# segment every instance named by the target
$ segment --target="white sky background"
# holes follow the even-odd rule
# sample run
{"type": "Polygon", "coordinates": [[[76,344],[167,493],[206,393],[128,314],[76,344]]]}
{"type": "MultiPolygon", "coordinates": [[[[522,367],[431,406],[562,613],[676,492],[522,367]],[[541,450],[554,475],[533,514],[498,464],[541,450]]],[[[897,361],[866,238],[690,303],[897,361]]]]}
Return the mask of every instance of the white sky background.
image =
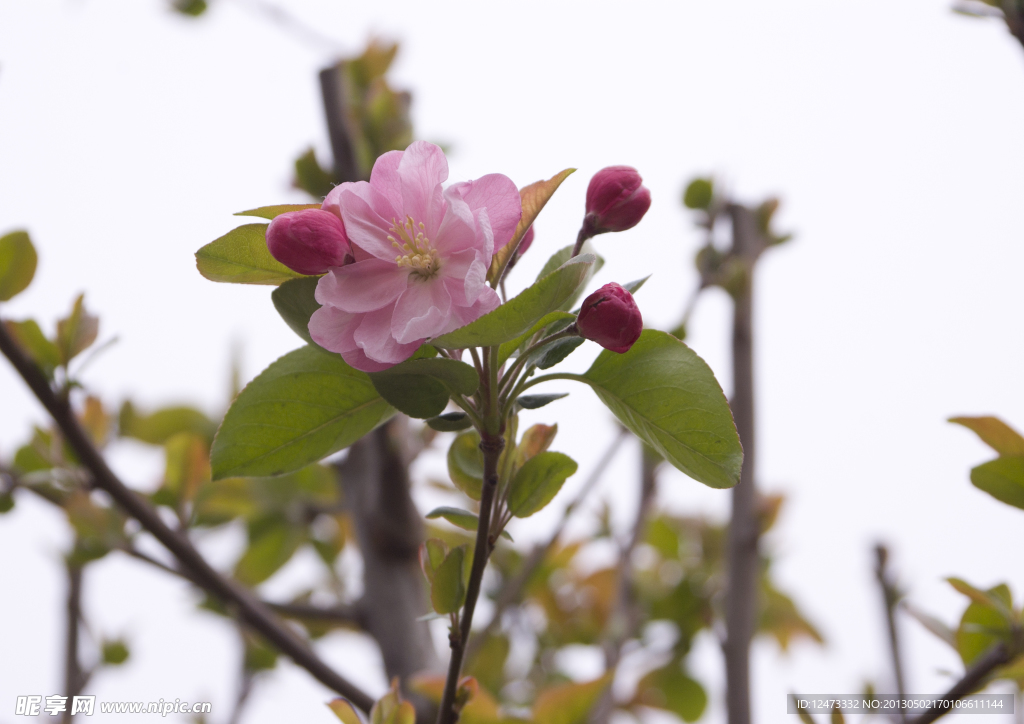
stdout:
{"type": "MultiPolygon", "coordinates": [[[[287,8],[353,53],[375,32],[403,42],[393,81],[413,91],[417,137],[452,143],[451,181],[503,171],[520,185],[578,166],[537,223],[538,239],[515,279],[524,284],[554,250],[574,240],[589,175],[607,164],[634,164],[653,193],[653,208],[637,230],[596,239],[608,263],[594,285],[655,274],[637,298],[650,326],[674,326],[695,280],[691,260],[700,240],[679,200],[686,179],[711,171],[742,199],[782,196],[778,227],[798,234],[794,242],[767,255],[756,278],[759,475],[763,487],[790,497],[770,544],[779,555],[776,575],[826,634],[828,649],[801,646],[782,659],[772,643],[757,647],[754,681],[760,721],[784,721],[785,692],[852,693],[888,672],[879,596],[872,579],[870,547],[879,537],[889,542],[911,601],[952,623],[965,604],[941,579],[956,574],[985,587],[1006,580],[1020,597],[1024,517],[970,486],[968,468],[994,456],[970,432],[943,422],[951,414],[995,413],[1024,429],[1023,332],[1024,53],[999,21],[974,21],[951,14],[947,0],[739,3],[437,3],[300,0],[287,8]]],[[[0,1],[0,232],[28,228],[42,259],[33,286],[0,313],[52,324],[80,290],[101,321],[101,338],[121,339],[87,371],[86,382],[113,403],[130,395],[145,407],[185,400],[217,413],[225,398],[231,344],[241,342],[247,378],[300,343],[274,313],[267,288],[212,284],[195,272],[193,251],[239,223],[232,211],[305,198],[289,187],[292,160],[311,142],[329,159],[316,72],[333,54],[279,29],[241,0],[223,0],[198,22],[172,16],[159,1],[0,1]]],[[[129,635],[133,659],[123,670],[100,676],[88,688],[102,699],[213,699],[215,721],[224,721],[233,693],[237,653],[231,632],[211,616],[194,613],[188,589],[138,565],[113,557],[88,570],[87,615],[103,633],[129,635]]],[[[16,695],[60,691],[63,583],[56,559],[68,542],[64,522],[52,510],[23,495],[13,513],[0,519],[0,710],[7,721],[16,695]]],[[[560,422],[559,448],[581,461],[580,483],[613,433],[609,415],[588,391],[566,385],[573,397],[532,414],[536,420],[560,422]]],[[[288,664],[259,687],[245,721],[331,721],[325,689],[288,664]]],[[[720,292],[703,296],[688,340],[729,389],[728,302],[720,292]]],[[[954,654],[907,620],[905,627],[911,692],[938,693],[960,665],[954,654]]],[[[0,455],[9,456],[43,415],[4,362],[0,366],[0,455]]],[[[372,649],[355,636],[334,636],[321,649],[340,670],[378,692],[385,685],[372,649]]],[[[662,502],[676,511],[724,513],[729,497],[667,471],[662,502]]],[[[602,485],[625,525],[634,506],[636,450],[622,454],[602,485]]],[[[713,687],[709,722],[722,720],[720,657],[710,636],[697,648],[692,673],[713,687]]],[[[159,471],[154,457],[126,444],[115,452],[115,464],[134,485],[151,487],[159,471]]],[[[269,590],[285,595],[311,567],[300,559],[269,590]]],[[[517,541],[542,536],[554,511],[514,528],[517,541]]],[[[225,567],[238,540],[222,536],[210,549],[225,567]]],[[[571,364],[583,368],[597,349],[583,348],[571,364]]]]}

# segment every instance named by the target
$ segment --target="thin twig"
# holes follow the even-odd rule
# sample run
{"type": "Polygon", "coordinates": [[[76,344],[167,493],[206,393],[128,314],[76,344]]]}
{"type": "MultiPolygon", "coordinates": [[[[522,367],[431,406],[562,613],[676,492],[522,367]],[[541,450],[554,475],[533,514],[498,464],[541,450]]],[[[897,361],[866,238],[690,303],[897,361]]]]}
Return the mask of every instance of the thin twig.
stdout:
{"type": "MultiPolygon", "coordinates": [[[[68,585],[68,591],[66,613],[65,672],[65,694],[71,702],[81,691],[87,680],[87,675],[81,665],[78,648],[79,640],[79,626],[81,619],[82,569],[81,565],[67,561],[66,566],[68,585]]],[[[72,724],[71,706],[68,706],[62,716],[62,723],[72,724]]]]}
{"type": "Polygon", "coordinates": [[[901,596],[891,579],[887,570],[888,550],[882,543],[875,546],[876,562],[875,573],[883,598],[889,637],[890,650],[899,703],[899,715],[900,721],[906,723],[907,719],[907,713],[903,705],[906,695],[906,691],[901,654],[896,624],[895,612],[901,596]]]}
{"type": "MultiPolygon", "coordinates": [[[[1000,642],[991,647],[969,667],[964,676],[945,693],[937,698],[948,703],[958,701],[973,692],[992,671],[1012,660],[1014,655],[1004,643],[1000,642]]],[[[909,724],[929,724],[953,710],[952,706],[944,707],[931,707],[910,720],[909,724]]]]}
{"type": "Polygon", "coordinates": [[[294,632],[283,623],[245,588],[216,572],[184,535],[168,527],[155,509],[143,498],[128,488],[111,470],[80,425],[68,401],[57,395],[39,368],[30,360],[0,322],[0,350],[8,359],[57,424],[82,465],[90,473],[94,485],[108,493],[116,504],[135,519],[174,555],[198,585],[237,610],[237,614],[272,644],[325,685],[350,700],[358,708],[368,711],[375,700],[332,669],[294,632]]]}
{"type": "Polygon", "coordinates": [[[504,612],[511,606],[519,602],[523,591],[533,574],[557,543],[563,532],[569,519],[598,482],[625,440],[630,436],[628,430],[620,427],[618,435],[609,445],[604,454],[578,492],[576,496],[564,510],[561,519],[546,542],[535,546],[523,562],[518,572],[506,581],[499,591],[495,602],[493,615],[487,626],[474,637],[467,646],[465,657],[467,661],[471,661],[484,641],[500,626],[504,612]]]}

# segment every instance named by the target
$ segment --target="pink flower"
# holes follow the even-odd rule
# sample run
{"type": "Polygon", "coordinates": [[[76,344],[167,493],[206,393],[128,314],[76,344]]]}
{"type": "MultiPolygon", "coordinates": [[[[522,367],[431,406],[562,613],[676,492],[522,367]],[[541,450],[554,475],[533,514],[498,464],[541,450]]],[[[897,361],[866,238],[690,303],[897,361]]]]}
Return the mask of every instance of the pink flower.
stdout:
{"type": "Polygon", "coordinates": [[[639,337],[643,329],[643,323],[641,313],[629,291],[615,283],[609,283],[590,295],[584,300],[576,323],[580,336],[596,342],[605,348],[618,353],[626,353],[639,337]]]}
{"type": "Polygon", "coordinates": [[[607,232],[624,231],[637,225],[650,207],[651,199],[649,190],[642,185],[642,178],[634,168],[627,166],[613,166],[602,169],[593,176],[588,186],[586,197],[586,209],[585,226],[589,227],[589,236],[607,232]]]}
{"type": "Polygon", "coordinates": [[[403,151],[392,151],[376,159],[369,182],[344,183],[332,190],[322,206],[342,218],[356,262],[342,267],[334,267],[317,283],[316,300],[323,306],[313,314],[309,326],[311,337],[324,348],[341,354],[348,364],[363,371],[380,371],[408,359],[424,341],[461,327],[497,307],[501,301],[485,280],[493,253],[510,240],[521,216],[520,193],[508,177],[496,173],[441,189],[448,175],[447,161],[439,147],[419,140],[403,151]]]}
{"type": "Polygon", "coordinates": [[[268,250],[275,259],[291,269],[305,275],[316,275],[325,273],[331,266],[343,266],[350,249],[343,224],[337,216],[319,209],[306,209],[282,214],[273,219],[266,233],[268,250]]]}

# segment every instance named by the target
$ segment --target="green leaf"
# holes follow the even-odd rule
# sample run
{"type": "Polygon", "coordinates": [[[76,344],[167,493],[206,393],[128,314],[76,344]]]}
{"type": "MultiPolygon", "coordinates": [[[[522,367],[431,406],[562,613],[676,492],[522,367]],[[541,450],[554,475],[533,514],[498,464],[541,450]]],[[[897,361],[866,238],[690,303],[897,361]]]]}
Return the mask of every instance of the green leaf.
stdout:
{"type": "Polygon", "coordinates": [[[473,395],[479,384],[479,377],[474,367],[460,361],[446,358],[411,359],[380,372],[370,373],[371,380],[382,397],[397,409],[414,418],[433,418],[443,412],[452,394],[473,395]]]}
{"type": "Polygon", "coordinates": [[[971,417],[962,416],[949,418],[949,422],[961,425],[975,432],[983,442],[989,446],[1002,456],[1024,456],[1024,438],[1000,419],[991,416],[971,417]]]}
{"type": "Polygon", "coordinates": [[[320,277],[305,277],[286,281],[271,293],[271,298],[275,308],[290,328],[309,344],[314,344],[308,329],[309,321],[312,315],[321,306],[316,302],[314,294],[320,277]]]}
{"type": "Polygon", "coordinates": [[[449,552],[442,563],[435,569],[433,578],[431,582],[431,601],[435,611],[440,614],[448,614],[456,612],[461,606],[466,593],[463,573],[466,549],[464,545],[455,548],[449,552]]]}
{"type": "Polygon", "coordinates": [[[959,578],[951,577],[946,579],[951,586],[960,593],[966,596],[979,605],[990,608],[998,612],[1009,624],[1016,620],[1012,610],[1012,602],[1008,587],[1002,584],[986,591],[977,588],[959,578]]]}
{"type": "Polygon", "coordinates": [[[576,315],[561,311],[548,313],[533,325],[526,332],[512,340],[500,345],[498,362],[499,366],[505,363],[512,355],[518,349],[535,334],[556,322],[570,323],[576,319],[576,315]]]}
{"type": "Polygon", "coordinates": [[[38,259],[37,254],[28,234],[24,231],[15,231],[0,237],[0,301],[8,301],[29,286],[35,274],[38,259]]]}
{"type": "Polygon", "coordinates": [[[707,695],[700,683],[683,673],[679,660],[674,660],[664,667],[646,674],[638,684],[634,701],[639,704],[671,711],[686,722],[694,722],[702,716],[707,704],[707,695]]]}
{"type": "Polygon", "coordinates": [[[10,334],[24,351],[29,355],[48,377],[51,377],[56,367],[61,364],[60,352],[55,344],[46,338],[39,326],[34,320],[29,319],[21,322],[11,321],[3,322],[10,334]]]}
{"type": "Polygon", "coordinates": [[[202,276],[216,282],[251,284],[279,285],[287,280],[304,276],[275,260],[267,248],[265,236],[267,224],[246,224],[233,230],[201,248],[196,254],[197,267],[202,276]]]}
{"type": "Polygon", "coordinates": [[[483,454],[479,447],[480,441],[479,434],[474,430],[457,436],[450,447],[447,456],[448,471],[451,479],[457,488],[473,500],[479,501],[482,493],[483,465],[483,454]]]}
{"type": "Polygon", "coordinates": [[[164,445],[172,436],[185,432],[195,433],[208,441],[212,440],[217,426],[205,414],[191,407],[181,406],[162,408],[148,415],[138,414],[131,402],[126,401],[122,406],[119,415],[119,430],[121,436],[133,438],[154,445],[164,445]]]}
{"type": "Polygon", "coordinates": [[[957,650],[961,657],[965,667],[969,667],[973,662],[995,644],[1002,642],[1012,645],[1012,630],[1010,622],[994,607],[973,601],[965,611],[955,635],[957,650]]]}
{"type": "Polygon", "coordinates": [[[197,17],[203,14],[208,8],[208,4],[206,0],[174,0],[171,4],[173,9],[179,13],[191,17],[197,17]]]}
{"type": "Polygon", "coordinates": [[[648,275],[644,277],[622,285],[624,289],[630,292],[630,294],[634,294],[644,285],[651,275],[648,275]]]}
{"type": "Polygon", "coordinates": [[[558,339],[531,353],[528,364],[533,364],[539,369],[544,370],[549,369],[562,361],[570,354],[584,343],[584,338],[576,336],[558,339]]]}
{"type": "Polygon", "coordinates": [[[684,205],[688,208],[698,210],[707,210],[711,205],[713,198],[713,183],[711,179],[697,178],[692,181],[687,187],[684,193],[683,200],[684,205]]]}
{"type": "MultiPolygon", "coordinates": [[[[581,249],[581,255],[591,254],[596,258],[593,267],[588,271],[585,279],[580,285],[576,292],[558,307],[560,310],[568,312],[576,304],[590,280],[604,266],[604,258],[594,253],[591,243],[587,241],[581,249]]],[[[538,276],[538,281],[563,265],[571,258],[574,245],[569,245],[556,252],[548,260],[538,276]]]]}
{"type": "MultiPolygon", "coordinates": [[[[433,519],[442,518],[461,529],[476,532],[479,526],[479,520],[477,515],[461,509],[447,506],[442,506],[435,509],[426,515],[426,519],[433,519]]],[[[502,531],[501,535],[509,540],[512,540],[510,535],[506,531],[502,531]]]]}
{"type": "Polygon", "coordinates": [[[84,306],[84,295],[79,295],[74,303],[72,310],[68,317],[58,321],[57,328],[56,346],[61,360],[61,364],[66,365],[76,356],[93,344],[98,334],[99,322],[98,318],[87,313],[84,306]]]}
{"type": "Polygon", "coordinates": [[[972,469],[970,478],[973,485],[1002,502],[1018,508],[1024,509],[1024,457],[1001,457],[972,469]]]}
{"type": "Polygon", "coordinates": [[[585,282],[596,258],[589,254],[575,257],[498,308],[461,328],[432,340],[433,346],[454,349],[500,345],[526,333],[533,325],[547,314],[560,308],[585,282]]]}
{"type": "Polygon", "coordinates": [[[352,704],[345,698],[340,697],[331,701],[327,705],[336,716],[345,724],[365,724],[362,718],[352,704]]]}
{"type": "Polygon", "coordinates": [[[315,198],[322,199],[330,192],[337,182],[335,178],[319,164],[313,148],[309,148],[306,152],[297,158],[294,164],[295,174],[294,185],[308,193],[315,198]]]}
{"type": "Polygon", "coordinates": [[[647,329],[627,353],[618,354],[605,349],[582,378],[623,424],[677,468],[696,480],[714,488],[728,488],[738,483],[742,461],[742,449],[727,401],[714,375],[705,362],[684,344],[667,333],[647,329]]]}
{"type": "Polygon", "coordinates": [[[102,642],[102,660],[105,665],[119,665],[124,663],[129,657],[129,650],[125,642],[121,640],[107,640],[102,642]]]}
{"type": "Polygon", "coordinates": [[[446,432],[456,432],[468,429],[472,426],[472,421],[465,412],[455,411],[454,412],[446,413],[439,416],[427,419],[426,424],[431,428],[437,431],[446,432]]]}
{"type": "Polygon", "coordinates": [[[568,396],[568,393],[554,393],[550,394],[525,395],[518,397],[516,401],[519,406],[524,409],[538,409],[554,401],[568,396]]]}
{"type": "Polygon", "coordinates": [[[273,363],[241,392],[227,412],[214,441],[211,453],[214,480],[239,475],[277,475],[296,470],[350,445],[391,417],[394,411],[379,395],[367,375],[348,366],[340,357],[310,345],[289,353],[273,363]]]}
{"type": "Polygon", "coordinates": [[[288,562],[305,539],[302,530],[293,526],[282,520],[278,520],[260,530],[257,536],[253,538],[243,555],[236,565],[234,575],[237,580],[249,586],[253,586],[266,580],[288,562]]]}
{"type": "Polygon", "coordinates": [[[486,280],[490,283],[500,272],[504,268],[512,254],[516,251],[521,240],[551,197],[565,179],[576,170],[569,167],[547,180],[538,181],[523,187],[520,191],[522,210],[522,216],[510,241],[497,251],[494,256],[486,280]]]}
{"type": "Polygon", "coordinates": [[[435,538],[429,538],[421,545],[419,553],[420,563],[426,577],[428,581],[432,581],[437,569],[443,562],[449,550],[446,544],[442,540],[435,538]]]}
{"type": "Polygon", "coordinates": [[[508,509],[515,516],[521,518],[529,517],[543,508],[554,498],[568,477],[575,473],[578,467],[577,463],[562,453],[548,451],[540,453],[528,459],[523,466],[516,474],[510,485],[508,497],[508,509]]]}
{"type": "Polygon", "coordinates": [[[320,209],[322,204],[281,204],[261,207],[235,213],[234,216],[255,217],[271,220],[282,214],[300,210],[315,209],[320,209]]]}
{"type": "Polygon", "coordinates": [[[588,718],[589,713],[611,681],[613,675],[610,671],[600,678],[591,682],[563,684],[548,688],[540,692],[534,704],[532,720],[533,724],[583,724],[588,718]]]}

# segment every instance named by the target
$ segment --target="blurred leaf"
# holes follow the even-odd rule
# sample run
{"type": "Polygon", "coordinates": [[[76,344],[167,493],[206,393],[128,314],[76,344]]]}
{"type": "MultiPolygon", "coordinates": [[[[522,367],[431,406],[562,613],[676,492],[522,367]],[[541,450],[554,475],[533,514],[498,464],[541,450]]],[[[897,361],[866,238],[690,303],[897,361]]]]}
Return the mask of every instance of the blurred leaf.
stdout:
{"type": "Polygon", "coordinates": [[[445,542],[436,538],[429,538],[420,546],[419,557],[421,567],[427,579],[432,582],[436,572],[445,559],[449,549],[445,542]]]}
{"type": "Polygon", "coordinates": [[[651,275],[648,275],[644,277],[627,283],[621,286],[631,293],[629,294],[634,294],[642,288],[651,275]]]}
{"type": "Polygon", "coordinates": [[[954,589],[966,596],[979,605],[992,608],[1009,621],[1013,621],[1012,604],[1008,588],[1004,583],[986,591],[981,590],[958,578],[951,577],[946,579],[954,589]]]}
{"type": "Polygon", "coordinates": [[[520,189],[520,193],[522,208],[522,216],[509,242],[502,247],[494,254],[487,278],[488,282],[493,281],[507,263],[511,255],[517,248],[520,241],[534,222],[541,211],[564,180],[577,169],[567,168],[549,179],[535,182],[520,189]]]}
{"type": "Polygon", "coordinates": [[[200,411],[190,407],[181,406],[162,408],[148,415],[142,415],[137,412],[131,402],[127,401],[122,406],[119,415],[119,430],[121,435],[155,445],[164,445],[172,436],[186,432],[197,435],[208,443],[212,440],[216,429],[216,424],[200,411]]]}
{"type": "Polygon", "coordinates": [[[241,392],[228,411],[214,441],[211,454],[214,480],[237,475],[275,475],[296,470],[348,446],[392,416],[393,410],[379,395],[367,375],[348,366],[339,355],[330,354],[310,345],[289,353],[273,363],[241,392]]]}
{"type": "Polygon", "coordinates": [[[450,478],[457,488],[473,500],[479,501],[482,493],[483,467],[483,454],[479,447],[480,441],[479,434],[475,431],[470,431],[455,437],[448,452],[447,461],[450,478]]]}
{"type": "Polygon", "coordinates": [[[700,683],[683,673],[680,660],[673,660],[668,665],[647,674],[641,679],[637,686],[634,702],[646,706],[668,710],[687,722],[694,722],[702,716],[707,704],[707,695],[700,683]]]}
{"type": "Polygon", "coordinates": [[[54,371],[61,363],[60,352],[55,344],[46,338],[36,321],[30,319],[21,322],[9,321],[4,322],[9,333],[21,347],[43,371],[47,377],[52,377],[54,371]]]}
{"type": "Polygon", "coordinates": [[[902,605],[905,611],[918,621],[923,627],[955,649],[956,645],[955,633],[951,628],[937,618],[929,614],[923,612],[903,601],[902,605]]]}
{"type": "Polygon", "coordinates": [[[328,706],[335,715],[345,724],[365,724],[363,719],[353,705],[346,699],[339,697],[328,703],[328,706]]]}
{"type": "Polygon", "coordinates": [[[102,660],[105,665],[122,665],[129,657],[129,650],[125,642],[121,640],[102,641],[102,660]]]}
{"type": "Polygon", "coordinates": [[[582,255],[572,259],[504,304],[474,321],[452,332],[439,336],[430,342],[436,347],[459,349],[474,346],[493,346],[512,340],[528,331],[535,323],[564,303],[585,283],[587,275],[595,260],[592,255],[582,255]]]}
{"type": "MultiPolygon", "coordinates": [[[[797,714],[800,720],[804,724],[817,724],[814,720],[810,715],[805,709],[798,706],[797,709],[797,714]]],[[[800,698],[796,695],[791,693],[790,696],[796,699],[800,698]]]]}
{"type": "Polygon", "coordinates": [[[612,680],[613,674],[607,673],[599,679],[584,683],[571,683],[549,688],[540,692],[534,704],[532,720],[533,724],[584,724],[592,708],[612,680]]]}
{"type": "Polygon", "coordinates": [[[369,373],[373,385],[384,399],[397,409],[414,418],[426,418],[435,417],[444,411],[452,394],[471,395],[478,389],[479,377],[474,367],[457,360],[440,357],[429,359],[410,359],[381,372],[369,373]]]}
{"type": "Polygon", "coordinates": [[[254,586],[266,580],[288,562],[305,539],[302,530],[282,520],[276,520],[259,530],[255,537],[251,536],[249,545],[235,567],[234,576],[237,580],[249,586],[254,586]]]}
{"type": "Polygon", "coordinates": [[[742,460],[742,449],[726,398],[708,365],[684,344],[665,332],[647,329],[628,352],[620,354],[604,350],[583,377],[620,422],[682,472],[711,487],[729,488],[738,482],[742,460]]]}
{"type": "Polygon", "coordinates": [[[516,401],[519,406],[524,409],[539,409],[554,401],[568,396],[568,393],[553,393],[547,394],[525,395],[518,397],[516,401]]]}
{"type": "Polygon", "coordinates": [[[1024,457],[1000,457],[972,469],[970,478],[973,485],[1002,502],[1018,508],[1024,509],[1024,457]]]}
{"type": "Polygon", "coordinates": [[[426,423],[431,429],[442,432],[458,432],[472,427],[472,421],[465,412],[459,411],[447,413],[426,420],[426,423]]]}
{"type": "Polygon", "coordinates": [[[290,212],[309,209],[317,209],[321,208],[321,204],[281,204],[277,205],[265,206],[234,213],[235,216],[254,217],[272,220],[278,216],[290,212]]]}
{"type": "Polygon", "coordinates": [[[321,306],[316,302],[314,294],[320,277],[304,277],[286,281],[271,293],[271,298],[276,310],[289,327],[309,344],[314,344],[307,327],[312,314],[321,306]]]}
{"type": "Polygon", "coordinates": [[[832,709],[830,717],[831,724],[845,724],[845,720],[841,709],[837,707],[832,709]]]}
{"type": "Polygon", "coordinates": [[[74,304],[69,316],[58,321],[56,344],[62,364],[66,366],[73,358],[86,349],[94,342],[98,334],[99,319],[86,312],[83,302],[85,295],[79,295],[74,304]]]}
{"type": "Polygon", "coordinates": [[[276,665],[278,654],[276,649],[269,645],[260,637],[243,628],[242,632],[244,645],[243,666],[247,671],[255,672],[273,669],[276,665]]]}
{"type": "Polygon", "coordinates": [[[317,159],[314,149],[312,147],[296,159],[294,166],[295,171],[294,186],[305,191],[315,198],[324,199],[337,182],[333,175],[322,168],[317,159]]]}
{"type": "Polygon", "coordinates": [[[191,501],[195,496],[200,486],[210,480],[209,448],[205,439],[189,432],[181,432],[169,438],[165,444],[166,467],[163,486],[180,501],[191,501]]]}
{"type": "Polygon", "coordinates": [[[1003,421],[995,417],[989,416],[971,417],[961,416],[949,418],[949,422],[961,425],[975,432],[981,440],[992,448],[1001,456],[1024,456],[1024,438],[1003,421]]]}
{"type": "Polygon", "coordinates": [[[208,4],[206,0],[172,0],[171,7],[176,11],[181,14],[192,17],[197,17],[203,14],[208,8],[208,4]]]}
{"type": "Polygon", "coordinates": [[[74,550],[70,557],[72,563],[80,565],[86,562],[100,558],[125,541],[124,528],[126,520],[117,510],[96,504],[87,493],[81,490],[75,490],[68,497],[64,505],[65,511],[76,535],[74,550]]]}
{"type": "Polygon", "coordinates": [[[558,429],[557,424],[550,426],[541,424],[537,424],[532,426],[524,432],[520,441],[516,448],[515,466],[519,468],[529,459],[548,449],[556,436],[558,429]]]}
{"type": "MultiPolygon", "coordinates": [[[[435,509],[426,515],[426,519],[433,519],[442,518],[461,529],[473,532],[477,531],[479,524],[479,520],[477,515],[468,511],[448,506],[442,506],[435,509]]],[[[499,534],[509,540],[512,540],[510,535],[504,530],[499,534]]]]}
{"type": "Polygon", "coordinates": [[[555,452],[542,452],[527,460],[515,475],[509,487],[508,500],[508,509],[515,516],[521,518],[529,517],[543,508],[554,498],[568,477],[575,473],[578,467],[576,462],[564,454],[555,452]]]}
{"type": "Polygon", "coordinates": [[[467,661],[465,670],[477,679],[482,687],[498,696],[505,683],[504,669],[510,650],[510,640],[505,634],[487,635],[471,660],[467,661]]]}
{"type": "Polygon", "coordinates": [[[15,231],[0,237],[0,301],[7,301],[28,287],[32,280],[36,270],[38,258],[34,247],[26,231],[15,231]]]}
{"type": "Polygon", "coordinates": [[[824,643],[823,637],[811,623],[807,621],[790,597],[775,589],[766,573],[761,583],[761,597],[762,601],[758,624],[759,632],[770,635],[775,638],[781,650],[786,652],[792,639],[802,637],[820,644],[824,643]]]}
{"type": "Polygon", "coordinates": [[[103,447],[108,440],[112,421],[110,415],[105,411],[101,402],[97,397],[91,395],[86,398],[84,410],[79,416],[79,421],[94,445],[99,448],[103,447]]]}
{"type": "Polygon", "coordinates": [[[415,724],[415,710],[411,703],[403,701],[399,693],[397,677],[393,680],[391,690],[375,703],[370,712],[370,724],[415,724]]]}
{"type": "Polygon", "coordinates": [[[9,491],[0,492],[0,514],[8,513],[14,508],[14,499],[13,494],[9,491]]]}
{"type": "Polygon", "coordinates": [[[969,667],[974,661],[994,645],[1002,641],[1010,643],[1012,638],[1010,625],[1002,614],[995,608],[977,603],[971,603],[965,611],[956,633],[957,650],[960,655],[965,667],[969,667]]]}
{"type": "Polygon", "coordinates": [[[466,550],[466,546],[460,546],[451,550],[436,568],[431,583],[431,600],[434,610],[440,614],[450,614],[458,611],[462,604],[466,594],[464,576],[464,567],[466,550]]]}
{"type": "Polygon", "coordinates": [[[683,204],[688,208],[696,210],[706,210],[710,208],[713,198],[713,183],[711,179],[703,178],[697,178],[690,182],[685,191],[683,197],[683,204]]]}
{"type": "Polygon", "coordinates": [[[214,282],[250,284],[279,285],[287,280],[304,276],[279,263],[269,252],[265,237],[267,225],[258,223],[240,226],[201,248],[196,254],[197,267],[201,275],[214,282]]]}

